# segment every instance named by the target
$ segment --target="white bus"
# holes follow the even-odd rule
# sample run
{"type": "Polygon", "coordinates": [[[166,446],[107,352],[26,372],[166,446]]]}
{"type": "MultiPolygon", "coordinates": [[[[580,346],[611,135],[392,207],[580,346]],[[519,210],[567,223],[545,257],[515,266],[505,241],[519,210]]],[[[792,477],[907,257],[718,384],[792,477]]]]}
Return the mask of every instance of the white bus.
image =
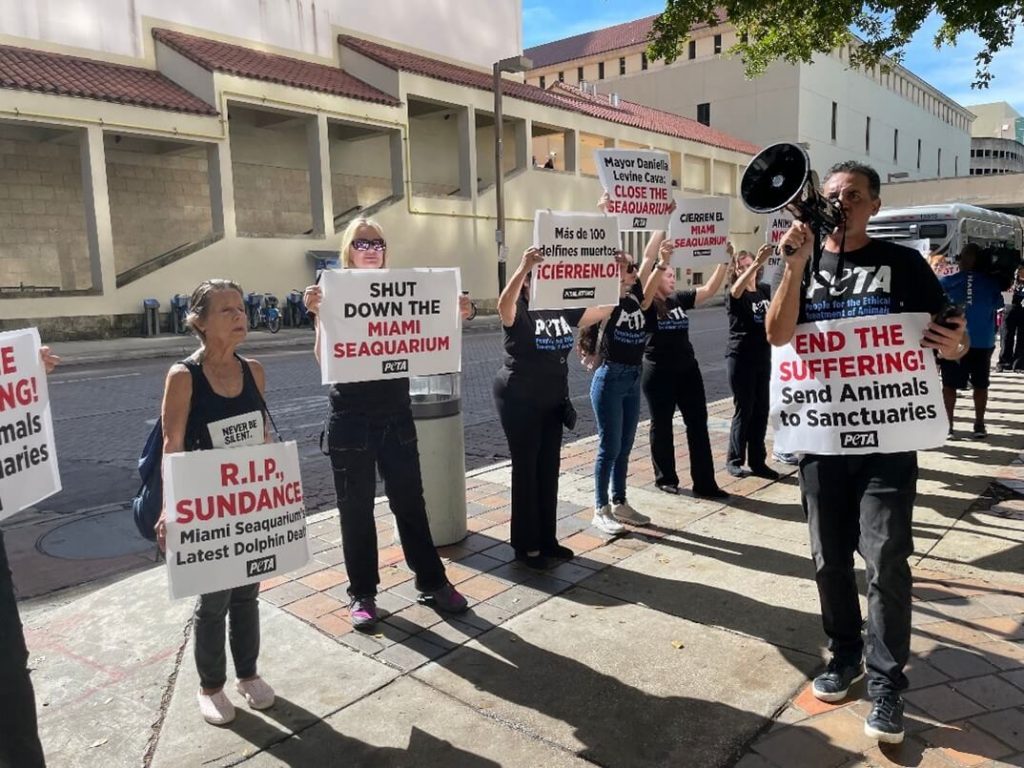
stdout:
{"type": "Polygon", "coordinates": [[[936,252],[945,255],[947,265],[944,271],[949,274],[957,271],[956,261],[964,245],[974,243],[983,248],[1002,248],[1014,250],[1020,253],[1024,250],[1024,220],[1017,216],[959,203],[898,208],[884,208],[870,220],[867,230],[871,237],[905,244],[927,254],[936,252]]]}

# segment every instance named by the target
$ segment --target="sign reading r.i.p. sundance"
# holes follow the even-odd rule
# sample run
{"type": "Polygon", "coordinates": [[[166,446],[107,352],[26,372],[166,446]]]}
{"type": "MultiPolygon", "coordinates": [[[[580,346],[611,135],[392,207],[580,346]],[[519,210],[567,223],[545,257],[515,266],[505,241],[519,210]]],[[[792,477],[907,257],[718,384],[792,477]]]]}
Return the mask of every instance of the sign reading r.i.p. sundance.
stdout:
{"type": "Polygon", "coordinates": [[[559,309],[617,303],[619,287],[619,266],[615,259],[619,249],[619,235],[615,217],[600,214],[538,211],[535,215],[534,243],[544,256],[544,261],[533,268],[530,301],[530,309],[559,309]]]}
{"type": "Polygon", "coordinates": [[[777,451],[820,454],[889,453],[933,448],[944,442],[948,427],[934,352],[919,346],[930,317],[923,312],[855,318],[798,325],[789,345],[774,348],[771,387],[772,419],[777,451]]]}
{"type": "Polygon", "coordinates": [[[176,598],[222,590],[253,583],[303,567],[310,559],[306,531],[306,517],[296,442],[277,443],[170,454],[163,459],[164,495],[167,526],[167,559],[171,595],[176,598]]]}
{"type": "Polygon", "coordinates": [[[321,276],[323,295],[320,316],[320,362],[323,383],[346,383],[461,371],[461,322],[459,312],[460,272],[455,269],[388,269],[384,270],[327,270],[321,276]]]}

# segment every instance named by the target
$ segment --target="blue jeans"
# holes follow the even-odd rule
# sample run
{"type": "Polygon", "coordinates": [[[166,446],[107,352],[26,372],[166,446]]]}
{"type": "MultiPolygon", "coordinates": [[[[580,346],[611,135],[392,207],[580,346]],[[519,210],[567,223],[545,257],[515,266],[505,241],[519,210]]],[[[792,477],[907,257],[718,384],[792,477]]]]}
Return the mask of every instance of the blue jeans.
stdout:
{"type": "Polygon", "coordinates": [[[595,464],[595,504],[599,508],[609,504],[608,488],[610,479],[612,486],[612,498],[617,504],[626,501],[626,480],[629,458],[639,420],[641,367],[611,362],[606,362],[599,367],[592,380],[590,395],[597,422],[598,432],[600,441],[595,464]]]}

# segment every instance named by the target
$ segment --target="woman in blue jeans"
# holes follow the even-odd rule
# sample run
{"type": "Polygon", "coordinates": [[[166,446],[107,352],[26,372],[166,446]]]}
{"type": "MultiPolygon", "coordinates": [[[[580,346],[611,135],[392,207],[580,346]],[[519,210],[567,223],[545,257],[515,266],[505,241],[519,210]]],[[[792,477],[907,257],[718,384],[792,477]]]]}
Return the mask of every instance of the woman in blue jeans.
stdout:
{"type": "MultiPolygon", "coordinates": [[[[595,465],[595,508],[592,525],[605,533],[614,535],[624,531],[622,522],[640,526],[649,524],[651,519],[629,506],[626,497],[626,479],[629,459],[639,419],[640,399],[640,377],[647,336],[645,312],[652,302],[660,273],[650,268],[644,291],[640,290],[637,265],[628,259],[620,269],[620,300],[607,321],[584,330],[580,337],[580,350],[585,366],[595,370],[590,392],[600,440],[595,465]],[[609,504],[609,482],[612,486],[609,504]]],[[[657,257],[659,247],[656,242],[644,255],[653,264],[657,257]]]]}

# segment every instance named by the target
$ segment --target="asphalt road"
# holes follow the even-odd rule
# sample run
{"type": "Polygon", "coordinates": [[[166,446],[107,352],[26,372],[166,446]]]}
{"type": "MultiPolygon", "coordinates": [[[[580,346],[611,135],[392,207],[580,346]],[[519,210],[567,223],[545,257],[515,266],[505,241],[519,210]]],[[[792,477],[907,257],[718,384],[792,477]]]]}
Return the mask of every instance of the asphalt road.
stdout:
{"type": "MultiPolygon", "coordinates": [[[[136,459],[157,415],[169,359],[130,361],[60,369],[49,378],[63,491],[38,505],[41,510],[70,516],[111,503],[128,502],[137,489],[136,459]]],[[[267,372],[267,401],[283,438],[298,441],[307,509],[312,513],[336,506],[328,459],[319,452],[318,440],[327,411],[327,397],[310,350],[298,349],[258,354],[267,372]]],[[[500,330],[466,334],[463,349],[463,408],[467,470],[507,459],[507,448],[491,396],[492,381],[503,355],[500,330]]],[[[693,311],[691,336],[702,368],[709,401],[729,395],[723,356],[728,324],[723,306],[693,311]]],[[[575,433],[565,433],[568,441],[596,433],[589,397],[590,374],[572,358],[570,366],[570,390],[580,418],[575,433]]],[[[647,418],[646,403],[641,418],[647,418]]]]}

